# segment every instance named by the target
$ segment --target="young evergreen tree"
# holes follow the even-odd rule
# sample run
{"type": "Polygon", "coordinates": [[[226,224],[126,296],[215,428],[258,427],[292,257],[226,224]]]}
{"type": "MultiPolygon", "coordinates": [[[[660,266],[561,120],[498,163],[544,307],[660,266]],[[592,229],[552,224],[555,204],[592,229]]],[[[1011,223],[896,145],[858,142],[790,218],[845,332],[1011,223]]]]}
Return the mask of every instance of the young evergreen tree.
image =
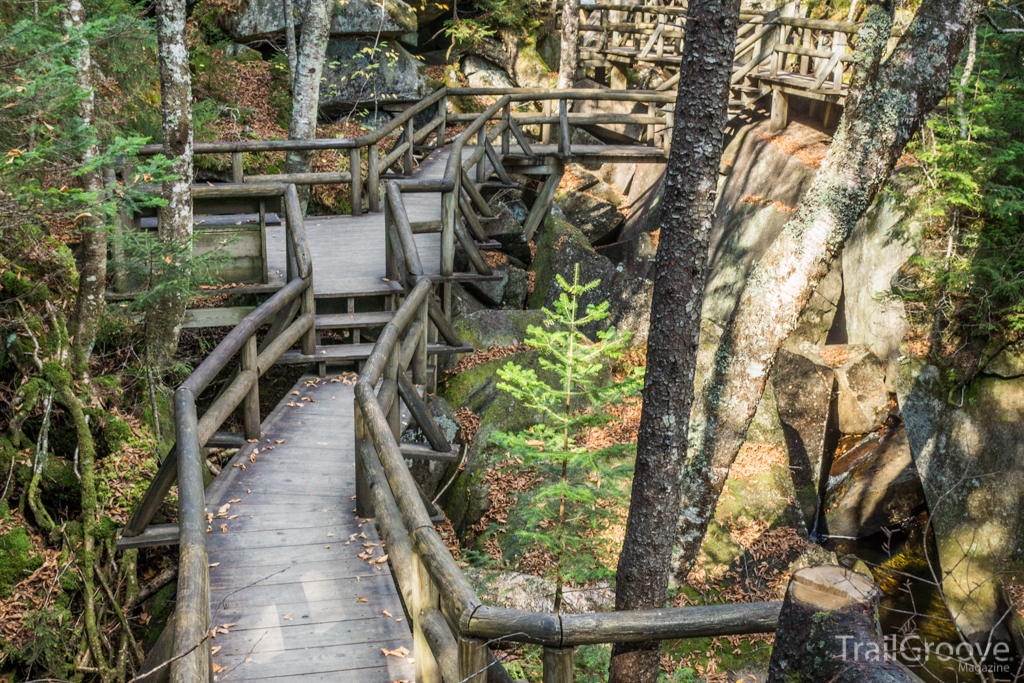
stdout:
{"type": "Polygon", "coordinates": [[[579,297],[600,285],[600,281],[580,284],[578,263],[571,284],[558,274],[557,281],[562,290],[552,309],[543,309],[547,317],[543,326],[529,326],[526,344],[539,350],[540,369],[555,381],[544,380],[535,370],[510,362],[498,371],[498,387],[541,415],[543,421],[528,430],[515,434],[499,432],[493,436],[494,442],[541,474],[543,481],[523,514],[528,529],[519,533],[522,539],[542,546],[551,557],[550,576],[555,585],[554,612],[560,612],[566,582],[578,583],[608,575],[599,562],[603,540],[595,533],[608,518],[607,507],[598,503],[615,492],[601,487],[602,479],[607,480],[619,465],[574,443],[574,435],[606,404],[621,399],[634,384],[628,381],[607,384],[599,381],[610,360],[621,357],[628,338],[611,329],[598,333],[596,343],[589,340],[579,329],[608,318],[608,302],[579,311],[579,297]]]}

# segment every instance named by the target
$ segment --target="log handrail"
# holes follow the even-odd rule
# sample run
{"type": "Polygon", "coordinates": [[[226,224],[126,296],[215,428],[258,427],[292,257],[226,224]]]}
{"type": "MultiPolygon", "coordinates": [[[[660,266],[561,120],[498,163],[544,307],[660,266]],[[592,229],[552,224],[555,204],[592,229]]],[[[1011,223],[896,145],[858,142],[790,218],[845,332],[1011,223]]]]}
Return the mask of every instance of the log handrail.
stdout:
{"type": "Polygon", "coordinates": [[[244,411],[245,439],[260,438],[260,425],[258,380],[290,346],[301,342],[305,353],[314,344],[313,269],[300,205],[295,185],[269,184],[252,186],[222,185],[213,187],[195,186],[193,194],[202,198],[263,197],[284,197],[287,259],[295,265],[289,268],[289,281],[236,325],[174,393],[175,444],[165,459],[121,535],[126,538],[143,534],[175,481],[178,487],[179,564],[176,617],[173,626],[175,658],[170,665],[171,683],[206,681],[210,670],[210,648],[202,646],[209,632],[209,580],[206,544],[207,526],[203,472],[207,465],[202,449],[227,417],[241,404],[244,411]],[[241,369],[199,419],[196,408],[196,399],[238,355],[241,369]],[[297,316],[286,325],[280,325],[280,333],[259,353],[255,332],[277,315],[294,315],[294,301],[301,300],[297,316]]]}
{"type": "MultiPolygon", "coordinates": [[[[439,672],[448,683],[474,679],[489,660],[488,641],[503,640],[540,644],[546,648],[545,679],[564,683],[556,677],[554,661],[563,663],[577,645],[774,631],[781,603],[759,603],[568,615],[539,613],[488,606],[481,601],[435,529],[429,512],[407,465],[397,413],[399,392],[404,400],[419,400],[404,374],[424,357],[430,320],[450,343],[459,344],[433,298],[436,284],[423,270],[402,196],[404,191],[418,191],[434,181],[387,182],[384,201],[389,277],[399,280],[405,288],[405,299],[379,337],[354,386],[357,508],[361,516],[374,517],[388,548],[388,556],[413,626],[414,657],[418,672],[439,672]]],[[[484,163],[486,146],[503,131],[514,132],[508,112],[514,95],[502,92],[496,101],[477,116],[455,140],[445,169],[441,221],[422,226],[420,231],[451,231],[473,259],[469,240],[457,219],[473,208],[461,196],[461,189],[477,188],[468,173],[474,165],[484,163]],[[465,143],[477,139],[475,151],[463,158],[465,143]],[[499,122],[488,130],[491,119],[499,122]]],[[[566,102],[574,98],[574,91],[544,91],[519,98],[559,100],[560,155],[570,153],[566,102]]],[[[501,666],[493,666],[494,680],[503,680],[501,666]]],[[[446,245],[442,236],[442,274],[445,268],[446,245]]],[[[493,90],[473,89],[474,94],[493,95],[493,90]]],[[[425,675],[421,683],[436,679],[425,675]]]]}

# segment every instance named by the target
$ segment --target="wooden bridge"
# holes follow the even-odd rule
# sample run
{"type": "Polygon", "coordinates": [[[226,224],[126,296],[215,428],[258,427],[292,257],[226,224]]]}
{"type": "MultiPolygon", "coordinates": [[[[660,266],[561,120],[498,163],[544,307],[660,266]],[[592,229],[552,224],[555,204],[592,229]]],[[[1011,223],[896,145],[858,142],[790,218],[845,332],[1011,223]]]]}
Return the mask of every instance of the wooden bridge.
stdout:
{"type": "MultiPolygon", "coordinates": [[[[496,278],[482,252],[495,247],[484,227],[494,216],[485,192],[535,178],[542,184],[522,226],[528,242],[545,219],[566,164],[576,161],[662,163],[667,159],[674,94],[665,90],[438,90],[372,133],[354,139],[199,143],[196,154],[231,154],[233,183],[193,187],[198,225],[232,229],[242,247],[231,253],[251,279],[216,291],[266,297],[258,306],[193,310],[194,324],[230,325],[233,329],[174,394],[176,443],[118,541],[121,548],[179,544],[180,553],[176,614],[147,662],[152,682],[169,673],[172,681],[336,680],[349,674],[365,681],[511,682],[490,648],[506,641],[543,646],[545,682],[571,681],[574,646],[774,631],[780,603],[657,609],[623,613],[555,614],[527,612],[482,604],[433,527],[439,513],[420,491],[407,466],[407,459],[456,460],[459,450],[439,430],[421,398],[437,384],[437,357],[470,351],[449,323],[452,283],[496,278]],[[245,176],[244,153],[314,149],[348,150],[352,172],[245,176]],[[303,218],[296,185],[348,184],[353,215],[303,218]],[[259,378],[274,364],[302,364],[311,367],[269,415],[260,415],[259,378]],[[615,133],[605,145],[573,145],[572,129],[630,125],[641,132],[632,142],[615,133]],[[236,447],[238,452],[207,487],[206,447],[236,447]],[[488,97],[494,102],[481,113],[452,114],[448,97],[488,97]],[[173,484],[177,484],[177,524],[152,524],[173,484]],[[218,376],[228,379],[200,416],[196,405],[218,376]],[[579,101],[625,105],[625,111],[572,111],[579,101]],[[220,431],[224,421],[240,410],[244,431],[220,431]],[[413,424],[426,436],[423,443],[403,443],[402,434],[413,424]],[[327,343],[326,331],[348,330],[346,343],[327,343]],[[461,251],[469,269],[456,271],[456,252],[461,251]],[[451,140],[445,131],[456,124],[465,127],[451,140]]],[[[601,30],[649,37],[630,59],[670,55],[670,12],[607,7],[587,10],[609,15],[601,30]],[[647,11],[660,19],[650,34],[642,16],[647,11]],[[631,12],[628,32],[612,12],[631,12]]],[[[796,73],[776,58],[773,73],[761,78],[754,57],[736,71],[780,90],[796,73]]],[[[737,55],[750,39],[802,27],[760,14],[762,25],[741,36],[737,55]]],[[[825,59],[818,53],[789,52],[778,39],[758,53],[825,59]]],[[[596,51],[607,61],[631,47],[613,39],[596,51]]],[[[841,77],[834,77],[835,97],[841,96],[841,77]]]]}

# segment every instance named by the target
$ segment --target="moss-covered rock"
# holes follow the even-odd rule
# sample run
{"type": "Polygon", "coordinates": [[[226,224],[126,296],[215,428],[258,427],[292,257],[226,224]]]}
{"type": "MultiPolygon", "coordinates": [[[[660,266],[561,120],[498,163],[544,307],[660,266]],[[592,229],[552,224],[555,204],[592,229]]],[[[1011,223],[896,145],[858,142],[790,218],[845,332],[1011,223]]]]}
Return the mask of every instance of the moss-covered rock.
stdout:
{"type": "Polygon", "coordinates": [[[634,344],[645,344],[650,321],[650,308],[654,285],[651,281],[635,277],[596,252],[585,235],[570,223],[553,215],[545,222],[537,240],[537,255],[531,267],[534,274],[534,289],[529,301],[530,308],[550,307],[561,292],[555,276],[560,275],[568,281],[572,282],[575,265],[580,265],[580,282],[600,281],[599,286],[580,297],[581,306],[610,301],[609,318],[584,329],[585,334],[591,335],[611,325],[622,331],[629,331],[634,344]]]}
{"type": "Polygon", "coordinates": [[[951,403],[939,369],[914,360],[902,368],[896,388],[914,462],[921,476],[935,534],[945,597],[958,627],[969,640],[985,639],[994,628],[996,639],[1006,637],[1000,588],[1001,576],[1019,576],[1024,569],[1022,546],[1024,542],[1024,378],[1004,379],[997,377],[979,377],[962,393],[956,393],[957,404],[951,403]]]}
{"type": "Polygon", "coordinates": [[[454,321],[454,325],[462,340],[479,350],[485,350],[492,346],[504,347],[523,342],[527,336],[527,327],[542,324],[546,316],[541,310],[491,310],[487,309],[463,315],[454,321]]]}
{"type": "MultiPolygon", "coordinates": [[[[31,540],[24,528],[16,526],[0,536],[0,599],[9,598],[15,585],[28,576],[36,569],[42,565],[43,560],[42,556],[36,554],[31,540]]],[[[4,512],[6,512],[6,505],[0,502],[4,512]]]]}

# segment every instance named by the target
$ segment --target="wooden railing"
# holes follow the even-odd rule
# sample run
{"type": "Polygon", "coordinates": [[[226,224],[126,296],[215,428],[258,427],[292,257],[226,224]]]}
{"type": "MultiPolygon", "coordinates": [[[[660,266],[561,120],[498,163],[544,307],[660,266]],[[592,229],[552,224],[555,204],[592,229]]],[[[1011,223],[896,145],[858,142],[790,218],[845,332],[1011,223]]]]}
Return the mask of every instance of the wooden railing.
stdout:
{"type": "MultiPolygon", "coordinates": [[[[193,145],[194,155],[231,154],[232,183],[288,183],[298,185],[350,184],[353,216],[362,214],[363,187],[377,188],[381,180],[408,176],[412,173],[414,164],[413,151],[436,131],[436,146],[442,146],[445,135],[445,89],[442,88],[404,110],[381,128],[355,138],[326,138],[306,140],[237,141],[200,142],[193,145]],[[244,171],[244,154],[249,153],[269,152],[326,151],[349,150],[350,171],[344,172],[323,172],[246,175],[244,171]],[[438,114],[421,129],[415,129],[415,116],[437,105],[438,114]],[[402,138],[387,154],[381,156],[380,144],[389,136],[401,130],[402,138]],[[365,156],[367,168],[365,178],[362,171],[362,161],[365,156]]],[[[379,211],[379,192],[368,192],[367,196],[370,212],[379,211]]],[[[162,145],[152,144],[142,147],[139,155],[154,155],[163,152],[162,145]]]]}
{"type": "Polygon", "coordinates": [[[194,186],[193,195],[198,198],[283,197],[287,222],[287,284],[244,318],[174,392],[175,445],[161,464],[156,475],[117,543],[120,549],[178,542],[180,548],[176,611],[173,628],[174,658],[171,664],[171,682],[207,681],[210,667],[210,648],[204,645],[209,629],[209,581],[206,544],[207,528],[204,475],[206,462],[202,448],[213,444],[242,446],[246,439],[260,438],[259,379],[290,347],[301,343],[304,353],[314,354],[313,270],[296,186],[270,183],[257,185],[194,186]],[[195,401],[237,356],[239,369],[200,418],[195,401]],[[151,526],[151,522],[175,481],[178,488],[178,523],[151,526]],[[239,405],[243,408],[244,434],[217,432],[225,420],[239,405]],[[257,344],[256,331],[267,323],[273,323],[260,348],[257,344]]]}
{"type": "MultiPolygon", "coordinates": [[[[800,3],[794,1],[767,12],[741,12],[742,23],[738,31],[732,80],[736,105],[744,105],[770,92],[795,93],[834,103],[844,96],[843,83],[849,72],[851,42],[860,27],[855,22],[822,20],[802,17],[800,3]],[[805,79],[780,79],[787,74],[809,77],[805,79]]],[[[615,57],[643,61],[655,57],[674,61],[680,58],[685,37],[686,10],[682,8],[603,4],[581,7],[584,63],[595,66],[615,57]],[[586,54],[599,56],[597,60],[586,60],[586,54]]],[[[658,90],[669,90],[678,86],[678,72],[658,86],[658,90]]],[[[773,110],[786,104],[773,100],[773,110]]],[[[784,111],[780,111],[775,118],[784,121],[784,111]]]]}
{"type": "MultiPolygon", "coordinates": [[[[388,183],[385,193],[389,267],[405,286],[405,299],[380,336],[355,383],[355,426],[357,514],[375,518],[412,625],[417,683],[482,683],[487,680],[509,683],[508,675],[490,652],[490,643],[509,641],[543,645],[544,682],[548,683],[571,682],[574,648],[580,645],[728,635],[775,631],[781,602],[579,614],[541,613],[484,605],[437,533],[419,489],[406,464],[407,457],[450,459],[447,441],[435,444],[430,434],[437,429],[414,387],[427,381],[427,346],[432,324],[451,346],[461,343],[439,310],[433,292],[436,282],[424,274],[402,193],[424,190],[427,182],[388,183]],[[411,450],[401,441],[400,400],[405,401],[430,443],[411,450]]],[[[485,141],[508,130],[515,136],[515,119],[507,114],[513,96],[503,95],[473,121],[455,143],[445,178],[445,221],[454,229],[458,183],[473,184],[464,174],[487,155],[485,141]],[[479,135],[476,150],[463,161],[460,143],[479,135]],[[485,125],[494,118],[500,121],[488,132],[485,125]]],[[[573,97],[571,91],[543,95],[563,102],[573,97]]]]}

